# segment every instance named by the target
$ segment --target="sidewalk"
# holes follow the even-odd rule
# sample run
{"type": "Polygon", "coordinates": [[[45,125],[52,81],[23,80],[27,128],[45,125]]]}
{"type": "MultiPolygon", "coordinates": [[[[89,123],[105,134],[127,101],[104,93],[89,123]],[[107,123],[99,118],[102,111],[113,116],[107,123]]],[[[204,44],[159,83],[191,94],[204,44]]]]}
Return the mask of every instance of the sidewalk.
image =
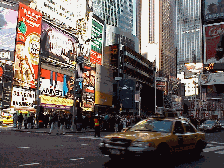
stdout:
{"type": "MultiPolygon", "coordinates": [[[[25,129],[23,126],[22,129],[14,128],[10,128],[10,130],[14,131],[25,132],[40,133],[44,133],[48,134],[50,132],[50,128],[41,128],[25,129]]],[[[69,129],[65,129],[65,134],[74,133],[80,133],[91,132],[95,132],[95,130],[93,129],[88,128],[88,129],[80,131],[78,131],[75,129],[73,130],[69,129]]],[[[54,129],[52,132],[52,134],[57,134],[54,132],[61,133],[63,132],[59,129],[54,129]]]]}

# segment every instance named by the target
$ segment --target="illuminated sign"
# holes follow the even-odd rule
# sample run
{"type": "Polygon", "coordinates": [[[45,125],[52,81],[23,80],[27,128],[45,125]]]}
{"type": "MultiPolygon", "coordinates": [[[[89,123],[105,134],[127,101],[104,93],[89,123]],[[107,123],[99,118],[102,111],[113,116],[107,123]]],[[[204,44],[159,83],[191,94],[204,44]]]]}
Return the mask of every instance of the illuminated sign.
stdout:
{"type": "Polygon", "coordinates": [[[35,6],[36,4],[37,9],[38,9],[43,12],[45,16],[47,16],[52,19],[56,22],[61,23],[63,23],[68,27],[76,28],[76,20],[79,19],[83,18],[85,17],[86,9],[86,0],[59,0],[61,1],[55,0],[36,0],[36,1],[33,5],[35,6]]]}
{"type": "Polygon", "coordinates": [[[102,42],[103,31],[104,27],[102,23],[99,22],[96,18],[92,17],[92,22],[91,37],[92,41],[91,42],[90,61],[90,62],[99,64],[99,65],[103,64],[101,63],[102,59],[102,48],[103,40],[102,42]]]}
{"type": "Polygon", "coordinates": [[[39,58],[40,43],[41,23],[42,17],[41,13],[38,12],[32,9],[21,3],[19,3],[19,7],[18,24],[17,28],[16,49],[15,54],[14,75],[14,85],[21,86],[25,88],[35,88],[35,79],[37,79],[38,68],[39,58]]]}
{"type": "Polygon", "coordinates": [[[13,87],[12,96],[11,106],[14,107],[32,107],[34,106],[35,96],[35,91],[33,91],[25,89],[13,87]]]}
{"type": "Polygon", "coordinates": [[[15,47],[16,29],[17,23],[18,11],[15,11],[18,9],[18,5],[14,7],[10,6],[4,2],[1,1],[0,4],[0,49],[11,51],[14,51],[15,47]]]}
{"type": "Polygon", "coordinates": [[[74,100],[70,99],[61,98],[48,96],[42,95],[40,95],[41,100],[41,104],[45,104],[58,105],[69,106],[73,106],[73,104],[74,100]]]}
{"type": "Polygon", "coordinates": [[[63,32],[45,22],[42,22],[42,28],[41,41],[41,45],[40,54],[46,57],[50,57],[61,62],[73,64],[76,58],[76,51],[75,46],[76,40],[72,37],[70,35],[66,34],[63,32]]]}
{"type": "Polygon", "coordinates": [[[204,7],[205,7],[204,12],[205,18],[204,16],[205,21],[209,21],[220,18],[224,18],[224,1],[220,0],[205,0],[204,3],[204,7]]]}
{"type": "Polygon", "coordinates": [[[217,63],[224,63],[224,26],[224,22],[220,22],[222,23],[213,24],[204,26],[204,35],[205,33],[204,42],[205,45],[204,50],[204,64],[217,63]]]}
{"type": "Polygon", "coordinates": [[[73,91],[74,83],[74,77],[72,77],[59,73],[44,69],[41,69],[41,77],[40,94],[51,96],[63,97],[72,98],[74,97],[73,91]]]}

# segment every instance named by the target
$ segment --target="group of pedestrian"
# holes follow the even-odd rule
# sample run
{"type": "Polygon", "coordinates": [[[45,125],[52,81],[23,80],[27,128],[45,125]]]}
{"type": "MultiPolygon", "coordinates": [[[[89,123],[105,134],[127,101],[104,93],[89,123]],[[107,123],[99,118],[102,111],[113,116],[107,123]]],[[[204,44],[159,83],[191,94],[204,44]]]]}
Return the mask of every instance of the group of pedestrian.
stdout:
{"type": "Polygon", "coordinates": [[[17,113],[14,113],[13,116],[13,127],[15,128],[22,129],[22,124],[24,124],[24,128],[26,129],[30,128],[28,129],[32,129],[34,126],[34,116],[32,113],[28,118],[26,113],[23,117],[23,115],[21,112],[18,116],[17,113]]]}

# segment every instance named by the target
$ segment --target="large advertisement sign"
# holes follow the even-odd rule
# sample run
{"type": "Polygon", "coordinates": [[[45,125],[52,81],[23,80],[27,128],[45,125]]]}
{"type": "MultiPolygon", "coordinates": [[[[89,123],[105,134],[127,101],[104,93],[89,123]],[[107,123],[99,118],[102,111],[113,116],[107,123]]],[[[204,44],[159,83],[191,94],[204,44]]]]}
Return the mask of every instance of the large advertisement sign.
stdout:
{"type": "Polygon", "coordinates": [[[113,88],[113,72],[111,68],[99,65],[97,65],[96,68],[96,76],[95,93],[95,104],[102,105],[112,106],[113,88]]]}
{"type": "Polygon", "coordinates": [[[205,21],[215,20],[216,19],[220,18],[224,18],[224,0],[205,0],[204,3],[204,7],[205,7],[204,12],[205,18],[204,16],[205,21]]]}
{"type": "Polygon", "coordinates": [[[90,62],[99,64],[100,65],[101,65],[103,49],[102,50],[103,38],[103,33],[104,25],[100,22],[94,17],[92,17],[92,22],[91,37],[92,41],[91,44],[90,61],[90,62]]]}
{"type": "Polygon", "coordinates": [[[204,64],[217,63],[224,63],[224,56],[223,58],[224,52],[224,22],[221,22],[221,23],[204,26],[204,34],[205,34],[204,38],[204,42],[205,46],[204,50],[204,64]]]}
{"type": "Polygon", "coordinates": [[[186,79],[195,77],[195,75],[203,71],[203,63],[186,63],[185,65],[185,69],[184,74],[185,72],[185,77],[186,79]]]}
{"type": "Polygon", "coordinates": [[[15,54],[14,75],[14,85],[17,85],[26,88],[35,88],[35,79],[37,79],[38,68],[39,58],[40,43],[41,23],[42,14],[32,9],[21,3],[20,2],[19,7],[18,23],[17,30],[16,45],[15,54]]]}
{"type": "Polygon", "coordinates": [[[2,2],[0,2],[0,49],[10,51],[14,51],[15,47],[16,29],[17,24],[18,10],[17,12],[18,5],[13,7],[5,4],[2,2]]]}
{"type": "Polygon", "coordinates": [[[86,12],[85,8],[86,6],[86,1],[76,0],[59,0],[61,1],[55,0],[36,0],[33,5],[35,9],[35,7],[43,12],[45,16],[47,16],[52,19],[56,22],[60,23],[64,23],[67,26],[69,26],[73,28],[76,28],[76,21],[77,19],[81,19],[81,18],[86,15],[82,14],[86,12]]]}
{"type": "Polygon", "coordinates": [[[12,97],[11,106],[15,108],[16,109],[20,109],[29,108],[29,110],[34,110],[35,95],[35,91],[30,91],[32,90],[25,89],[14,87],[13,88],[12,97]]]}
{"type": "Polygon", "coordinates": [[[74,82],[74,77],[72,77],[59,73],[44,69],[41,69],[41,77],[40,94],[43,95],[58,97],[73,98],[74,96],[73,92],[74,82]]]}
{"type": "MultiPolygon", "coordinates": [[[[84,110],[87,109],[93,109],[94,107],[94,102],[95,98],[94,100],[95,88],[95,80],[96,72],[95,67],[91,67],[86,65],[84,67],[83,80],[84,78],[83,83],[83,100],[84,100],[83,104],[84,110]]],[[[91,110],[87,110],[85,111],[89,111],[91,110]]]]}
{"type": "Polygon", "coordinates": [[[64,63],[69,63],[73,64],[76,59],[76,48],[75,46],[76,42],[74,38],[69,35],[64,33],[56,28],[50,25],[46,22],[42,22],[41,44],[41,47],[40,54],[46,57],[49,57],[64,63]]]}

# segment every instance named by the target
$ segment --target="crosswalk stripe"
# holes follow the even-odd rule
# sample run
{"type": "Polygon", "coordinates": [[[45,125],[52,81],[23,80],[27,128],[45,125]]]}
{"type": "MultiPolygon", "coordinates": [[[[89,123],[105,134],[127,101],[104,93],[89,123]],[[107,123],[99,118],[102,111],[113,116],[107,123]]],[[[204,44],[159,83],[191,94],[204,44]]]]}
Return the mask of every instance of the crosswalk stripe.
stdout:
{"type": "Polygon", "coordinates": [[[214,147],[206,148],[202,151],[207,152],[213,151],[217,150],[224,149],[224,146],[218,146],[214,147]]]}

